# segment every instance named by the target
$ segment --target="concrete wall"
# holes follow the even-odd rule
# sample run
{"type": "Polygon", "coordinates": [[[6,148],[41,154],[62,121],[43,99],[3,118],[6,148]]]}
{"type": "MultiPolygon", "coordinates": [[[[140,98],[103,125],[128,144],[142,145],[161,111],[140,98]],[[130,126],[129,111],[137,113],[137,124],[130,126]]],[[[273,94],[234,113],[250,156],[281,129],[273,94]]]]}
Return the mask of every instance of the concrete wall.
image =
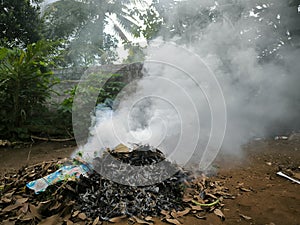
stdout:
{"type": "Polygon", "coordinates": [[[83,69],[72,70],[70,69],[58,70],[54,71],[55,76],[61,79],[61,82],[53,87],[53,90],[60,95],[53,94],[49,104],[53,105],[61,103],[69,94],[65,94],[65,91],[70,89],[77,85],[80,81],[81,76],[85,74],[95,73],[110,74],[121,74],[120,78],[117,80],[126,83],[128,83],[134,80],[142,77],[142,73],[143,63],[134,63],[132,64],[119,64],[115,65],[115,64],[91,67],[84,71],[83,69]]]}

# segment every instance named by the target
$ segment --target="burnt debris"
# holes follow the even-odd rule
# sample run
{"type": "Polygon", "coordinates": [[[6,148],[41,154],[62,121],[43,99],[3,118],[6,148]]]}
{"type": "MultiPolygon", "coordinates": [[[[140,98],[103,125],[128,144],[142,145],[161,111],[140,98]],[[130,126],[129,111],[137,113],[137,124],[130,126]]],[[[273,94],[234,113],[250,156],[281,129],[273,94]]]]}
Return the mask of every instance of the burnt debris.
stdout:
{"type": "Polygon", "coordinates": [[[78,183],[79,189],[79,199],[80,210],[86,213],[87,217],[95,218],[98,216],[103,220],[108,220],[113,217],[125,215],[129,217],[138,216],[142,217],[149,216],[158,216],[163,209],[169,211],[173,209],[177,211],[183,210],[182,199],[184,191],[184,183],[189,179],[189,173],[183,170],[178,166],[167,161],[162,153],[158,149],[154,149],[149,146],[139,146],[131,151],[106,151],[101,158],[96,158],[93,163],[95,170],[101,173],[94,172],[89,178],[82,177],[78,183]],[[176,172],[169,178],[161,182],[160,178],[170,172],[176,172]],[[118,183],[112,181],[100,175],[103,174],[114,179],[119,178],[118,183]],[[141,185],[150,182],[155,183],[148,186],[141,185]],[[157,166],[158,162],[162,165],[157,166]]]}
{"type": "Polygon", "coordinates": [[[123,147],[105,151],[101,157],[94,159],[93,165],[94,171],[87,176],[82,176],[78,179],[74,177],[66,177],[63,181],[50,186],[42,193],[36,194],[31,190],[25,188],[26,183],[44,176],[57,170],[62,164],[71,163],[71,161],[59,162],[51,161],[20,169],[17,173],[5,175],[1,180],[0,199],[0,220],[17,224],[37,224],[42,221],[58,221],[62,224],[68,224],[80,222],[87,224],[99,224],[103,221],[115,222],[127,217],[133,222],[151,224],[151,217],[160,217],[167,222],[177,224],[179,218],[187,214],[192,214],[201,219],[205,218],[205,212],[219,212],[222,206],[221,202],[223,198],[231,198],[227,188],[223,187],[222,183],[209,181],[205,176],[194,176],[189,172],[168,161],[160,151],[149,146],[137,146],[132,150],[123,147]],[[174,172],[168,179],[155,181],[155,177],[170,172],[174,172]],[[152,180],[152,185],[135,185],[148,179],[152,180]],[[119,182],[112,181],[108,176],[114,176],[119,182]],[[124,173],[119,173],[120,170],[127,172],[127,176],[121,177],[124,173]],[[133,177],[137,174],[139,172],[139,177],[133,177]],[[132,181],[134,185],[128,185],[132,181]],[[134,183],[134,179],[139,181],[134,183]]]}

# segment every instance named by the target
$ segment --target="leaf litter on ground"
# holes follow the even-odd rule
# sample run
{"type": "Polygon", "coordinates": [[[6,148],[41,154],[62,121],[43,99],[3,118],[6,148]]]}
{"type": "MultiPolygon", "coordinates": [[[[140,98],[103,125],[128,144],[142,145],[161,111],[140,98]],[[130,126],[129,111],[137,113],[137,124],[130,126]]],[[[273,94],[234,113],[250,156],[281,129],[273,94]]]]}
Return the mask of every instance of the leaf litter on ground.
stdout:
{"type": "MultiPolygon", "coordinates": [[[[205,214],[213,212],[224,221],[225,217],[221,210],[223,198],[230,198],[230,194],[222,182],[214,181],[202,174],[196,175],[172,163],[167,164],[179,169],[171,178],[146,187],[124,185],[112,182],[94,171],[86,177],[82,176],[78,179],[68,179],[50,186],[42,193],[36,194],[26,187],[27,183],[53,173],[63,165],[72,165],[72,159],[63,161],[49,161],[22,168],[14,174],[8,174],[1,178],[1,183],[3,187],[0,191],[0,220],[13,223],[21,224],[68,224],[85,222],[85,224],[101,224],[101,220],[116,223],[127,218],[138,224],[154,224],[153,217],[160,217],[162,221],[173,224],[182,224],[178,219],[189,214],[195,215],[196,218],[205,219],[205,214]]],[[[98,166],[104,166],[108,169],[117,170],[111,162],[105,161],[105,157],[109,154],[127,164],[138,165],[151,165],[163,161],[165,157],[162,152],[149,146],[139,146],[132,150],[124,146],[120,146],[115,150],[109,150],[104,153],[102,158],[97,158],[98,166]]]]}

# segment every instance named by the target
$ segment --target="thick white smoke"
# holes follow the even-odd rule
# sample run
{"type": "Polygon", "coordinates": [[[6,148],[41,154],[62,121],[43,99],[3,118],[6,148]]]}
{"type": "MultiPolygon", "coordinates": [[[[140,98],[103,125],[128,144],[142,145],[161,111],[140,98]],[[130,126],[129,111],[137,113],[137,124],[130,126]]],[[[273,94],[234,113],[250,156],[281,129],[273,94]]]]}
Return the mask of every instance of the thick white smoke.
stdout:
{"type": "Polygon", "coordinates": [[[204,23],[195,22],[191,24],[180,24],[186,30],[180,34],[172,35],[165,28],[161,32],[161,37],[149,44],[147,51],[147,60],[144,66],[144,77],[127,85],[117,98],[118,106],[114,112],[103,119],[103,114],[99,110],[96,118],[102,118],[91,131],[92,135],[88,143],[77,150],[83,152],[86,158],[93,158],[93,152],[105,147],[113,147],[120,143],[145,143],[159,147],[173,160],[183,164],[190,160],[201,162],[210,161],[218,150],[221,142],[223,151],[234,153],[240,153],[241,145],[246,143],[254,137],[260,137],[281,131],[286,127],[292,129],[297,127],[295,121],[299,113],[299,93],[298,89],[300,65],[299,66],[300,49],[296,47],[290,29],[294,29],[294,24],[298,9],[278,0],[268,1],[239,1],[222,3],[190,0],[181,5],[175,6],[166,21],[170,24],[170,28],[179,21],[184,21],[185,17],[198,18],[200,9],[206,8],[218,15],[214,20],[204,23]],[[224,122],[227,122],[225,136],[223,141],[224,122]],[[226,110],[222,107],[226,104],[226,110]]]}

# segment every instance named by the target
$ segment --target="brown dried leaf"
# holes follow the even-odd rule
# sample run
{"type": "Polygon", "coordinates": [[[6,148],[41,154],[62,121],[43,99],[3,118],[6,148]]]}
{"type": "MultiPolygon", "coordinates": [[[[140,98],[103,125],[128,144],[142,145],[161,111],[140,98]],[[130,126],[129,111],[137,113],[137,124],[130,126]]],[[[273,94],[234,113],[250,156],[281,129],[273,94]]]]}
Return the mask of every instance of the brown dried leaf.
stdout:
{"type": "Polygon", "coordinates": [[[188,214],[191,210],[190,208],[186,208],[186,209],[182,211],[178,211],[177,213],[177,217],[182,217],[188,214]]]}
{"type": "Polygon", "coordinates": [[[185,194],[191,194],[191,195],[195,194],[196,190],[193,188],[186,188],[185,190],[185,194]]]}
{"type": "Polygon", "coordinates": [[[108,220],[109,222],[116,223],[120,222],[122,219],[126,218],[126,215],[122,215],[124,216],[115,217],[108,220]]]}
{"type": "Polygon", "coordinates": [[[16,203],[18,203],[22,204],[28,201],[28,198],[20,198],[16,200],[16,203]]]}
{"type": "Polygon", "coordinates": [[[78,219],[79,218],[82,220],[86,220],[87,219],[87,215],[86,217],[85,213],[79,213],[78,215],[78,219]]]}
{"type": "Polygon", "coordinates": [[[22,207],[22,204],[18,203],[17,203],[13,205],[10,205],[6,207],[1,211],[5,212],[9,212],[20,207],[22,207]]]}
{"type": "Polygon", "coordinates": [[[241,214],[240,215],[241,217],[246,220],[251,220],[252,218],[248,216],[241,214]]]}
{"type": "Polygon", "coordinates": [[[122,144],[119,144],[118,146],[114,148],[114,152],[119,153],[129,153],[129,148],[126,146],[122,144]]]}
{"type": "Polygon", "coordinates": [[[244,192],[251,192],[251,190],[246,188],[240,187],[239,189],[244,192]]]}
{"type": "Polygon", "coordinates": [[[203,210],[201,206],[199,205],[190,205],[190,206],[192,210],[201,211],[203,210]]]}
{"type": "Polygon", "coordinates": [[[214,214],[220,217],[222,219],[220,220],[225,220],[225,216],[221,210],[219,209],[215,209],[214,212],[214,214]]]}
{"type": "Polygon", "coordinates": [[[147,221],[151,221],[154,222],[153,217],[149,216],[145,217],[146,222],[147,221]]]}
{"type": "Polygon", "coordinates": [[[100,219],[99,216],[93,221],[92,225],[97,225],[98,224],[100,219]]]}
{"type": "Polygon", "coordinates": [[[175,210],[173,209],[171,213],[171,216],[176,219],[177,218],[177,214],[175,210]]]}
{"type": "Polygon", "coordinates": [[[133,216],[133,217],[137,223],[142,224],[152,225],[153,223],[152,222],[148,222],[139,218],[135,216],[133,216]]]}
{"type": "Polygon", "coordinates": [[[2,197],[1,201],[5,203],[11,203],[12,200],[11,199],[4,196],[5,197],[2,197]]]}
{"type": "Polygon", "coordinates": [[[49,206],[53,204],[52,202],[54,201],[50,200],[47,200],[49,201],[40,202],[36,208],[37,208],[37,212],[41,214],[43,214],[43,212],[48,212],[49,208],[49,206]]]}
{"type": "Polygon", "coordinates": [[[35,217],[39,219],[43,218],[42,217],[39,212],[37,207],[31,204],[29,204],[29,207],[30,211],[34,216],[35,217]]]}
{"type": "Polygon", "coordinates": [[[219,198],[214,195],[210,193],[206,193],[205,195],[210,197],[214,199],[218,199],[219,198]]]}
{"type": "Polygon", "coordinates": [[[5,220],[1,223],[4,225],[15,225],[15,221],[5,220]]]}
{"type": "Polygon", "coordinates": [[[26,215],[21,218],[18,219],[21,221],[29,221],[34,219],[34,217],[31,213],[27,213],[26,215]]]}
{"type": "Polygon", "coordinates": [[[181,223],[176,219],[166,219],[166,221],[172,224],[179,225],[181,225],[181,223]]]}
{"type": "Polygon", "coordinates": [[[11,198],[14,193],[14,191],[7,193],[4,195],[4,197],[9,198],[11,198]]]}
{"type": "Polygon", "coordinates": [[[29,204],[28,203],[24,203],[21,209],[19,210],[23,213],[26,214],[28,210],[29,206],[29,204]]]}
{"type": "Polygon", "coordinates": [[[72,217],[76,217],[80,212],[81,211],[75,211],[74,213],[73,211],[72,217]]]}
{"type": "Polygon", "coordinates": [[[196,218],[206,220],[206,216],[198,214],[195,215],[196,218]]]}
{"type": "Polygon", "coordinates": [[[72,221],[68,220],[66,221],[66,225],[73,225],[74,223],[72,221]]]}
{"type": "Polygon", "coordinates": [[[193,199],[193,197],[188,196],[184,196],[182,200],[184,202],[191,202],[193,199]]]}
{"type": "Polygon", "coordinates": [[[296,179],[300,179],[300,173],[293,173],[293,175],[296,179]]]}
{"type": "Polygon", "coordinates": [[[50,211],[58,209],[61,205],[61,203],[57,202],[56,201],[55,205],[54,205],[48,209],[50,210],[50,211]]]}
{"type": "Polygon", "coordinates": [[[167,216],[165,217],[169,216],[170,212],[165,210],[161,210],[161,212],[160,213],[165,216],[167,216]]]}
{"type": "Polygon", "coordinates": [[[60,220],[58,215],[54,215],[52,216],[47,218],[39,223],[38,225],[56,225],[61,224],[60,220]]]}

